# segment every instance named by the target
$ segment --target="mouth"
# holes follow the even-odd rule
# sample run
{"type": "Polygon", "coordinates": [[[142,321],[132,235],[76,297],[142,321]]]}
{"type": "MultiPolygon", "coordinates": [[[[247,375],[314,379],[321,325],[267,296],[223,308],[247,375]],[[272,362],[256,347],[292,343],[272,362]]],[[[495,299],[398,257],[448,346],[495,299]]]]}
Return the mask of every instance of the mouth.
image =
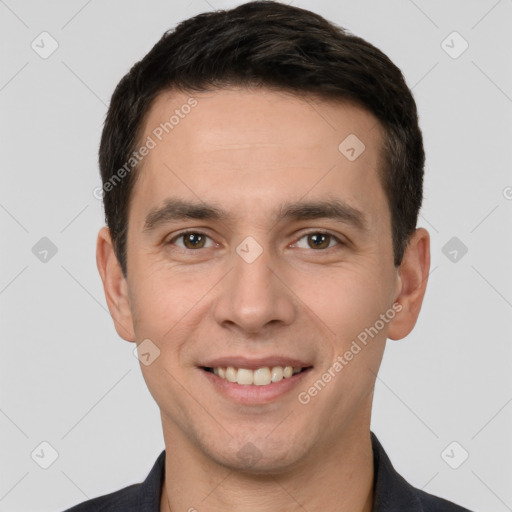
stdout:
{"type": "Polygon", "coordinates": [[[269,404],[280,398],[284,398],[294,390],[301,389],[305,386],[302,382],[313,369],[313,366],[297,361],[286,360],[258,361],[239,360],[235,361],[231,359],[208,362],[208,366],[199,366],[200,374],[204,376],[214,393],[235,403],[254,406],[269,404]]]}
{"type": "Polygon", "coordinates": [[[233,366],[224,366],[208,367],[202,366],[201,369],[231,383],[235,383],[244,386],[267,386],[280,382],[284,379],[289,379],[296,375],[304,372],[313,367],[310,366],[306,367],[296,366],[263,366],[255,369],[245,368],[237,368],[233,366]]]}

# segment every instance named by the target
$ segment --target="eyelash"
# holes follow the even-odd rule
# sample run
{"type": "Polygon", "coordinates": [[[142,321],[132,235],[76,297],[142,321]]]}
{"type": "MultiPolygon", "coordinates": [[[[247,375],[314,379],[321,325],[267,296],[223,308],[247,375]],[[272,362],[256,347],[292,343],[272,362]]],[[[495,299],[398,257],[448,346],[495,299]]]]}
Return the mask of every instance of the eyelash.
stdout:
{"type": "MultiPolygon", "coordinates": [[[[320,230],[312,231],[303,234],[296,240],[298,241],[307,236],[316,234],[320,235],[324,235],[329,237],[337,242],[336,246],[342,246],[346,245],[340,238],[336,236],[329,232],[320,230]]],[[[187,230],[181,232],[177,234],[165,244],[167,245],[173,245],[174,242],[188,234],[195,234],[207,237],[211,240],[209,236],[203,232],[195,230],[187,230]]],[[[184,253],[189,253],[198,252],[202,249],[209,249],[207,248],[191,249],[178,247],[177,250],[184,253]]],[[[324,249],[310,249],[316,252],[325,252],[329,249],[331,249],[334,247],[328,247],[324,249]]]]}

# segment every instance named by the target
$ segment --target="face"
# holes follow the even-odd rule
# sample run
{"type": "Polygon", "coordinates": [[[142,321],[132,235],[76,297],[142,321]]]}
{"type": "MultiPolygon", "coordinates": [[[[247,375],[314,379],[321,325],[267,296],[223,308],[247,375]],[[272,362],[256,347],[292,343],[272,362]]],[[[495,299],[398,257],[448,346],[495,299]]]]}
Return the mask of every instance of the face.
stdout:
{"type": "Polygon", "coordinates": [[[127,279],[123,279],[113,256],[97,256],[108,295],[118,293],[116,300],[108,300],[119,334],[129,341],[145,342],[150,354],[141,368],[148,388],[161,409],[165,437],[210,463],[250,471],[282,471],[320,459],[340,441],[369,428],[372,393],[387,337],[399,337],[412,328],[419,308],[408,308],[404,277],[394,265],[389,207],[378,174],[383,134],[374,116],[354,105],[299,98],[267,90],[224,89],[190,95],[175,92],[162,94],[150,109],[141,141],[153,147],[145,155],[131,199],[127,243],[127,279]],[[162,127],[177,110],[177,116],[167,134],[162,127]]]}

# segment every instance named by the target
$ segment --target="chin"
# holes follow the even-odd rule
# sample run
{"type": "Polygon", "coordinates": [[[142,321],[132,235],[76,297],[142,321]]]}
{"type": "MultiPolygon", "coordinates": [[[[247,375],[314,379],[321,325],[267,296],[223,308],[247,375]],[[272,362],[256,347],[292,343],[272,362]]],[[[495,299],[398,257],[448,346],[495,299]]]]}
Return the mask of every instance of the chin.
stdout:
{"type": "MultiPolygon", "coordinates": [[[[233,439],[222,450],[218,443],[210,447],[205,450],[216,463],[236,472],[255,475],[269,475],[289,472],[295,467],[300,459],[304,454],[297,452],[297,445],[291,442],[288,434],[286,439],[288,443],[283,439],[275,439],[273,443],[263,437],[260,439],[245,440],[233,439]]],[[[304,448],[303,443],[300,448],[304,448]]]]}

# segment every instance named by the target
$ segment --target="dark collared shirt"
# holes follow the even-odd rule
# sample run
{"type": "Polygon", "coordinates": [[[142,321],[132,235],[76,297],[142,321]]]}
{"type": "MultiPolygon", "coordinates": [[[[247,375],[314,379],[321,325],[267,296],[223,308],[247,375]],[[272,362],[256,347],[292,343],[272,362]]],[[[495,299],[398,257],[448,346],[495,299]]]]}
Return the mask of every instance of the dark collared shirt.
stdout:
{"type": "MultiPolygon", "coordinates": [[[[395,471],[386,453],[375,435],[371,433],[374,461],[374,502],[372,512],[469,512],[468,510],[449,501],[434,496],[413,487],[395,471]]],[[[89,500],[64,511],[67,512],[160,512],[161,491],[165,474],[165,449],[159,456],[145,481],[138,484],[134,484],[112,493],[89,500]]]]}

